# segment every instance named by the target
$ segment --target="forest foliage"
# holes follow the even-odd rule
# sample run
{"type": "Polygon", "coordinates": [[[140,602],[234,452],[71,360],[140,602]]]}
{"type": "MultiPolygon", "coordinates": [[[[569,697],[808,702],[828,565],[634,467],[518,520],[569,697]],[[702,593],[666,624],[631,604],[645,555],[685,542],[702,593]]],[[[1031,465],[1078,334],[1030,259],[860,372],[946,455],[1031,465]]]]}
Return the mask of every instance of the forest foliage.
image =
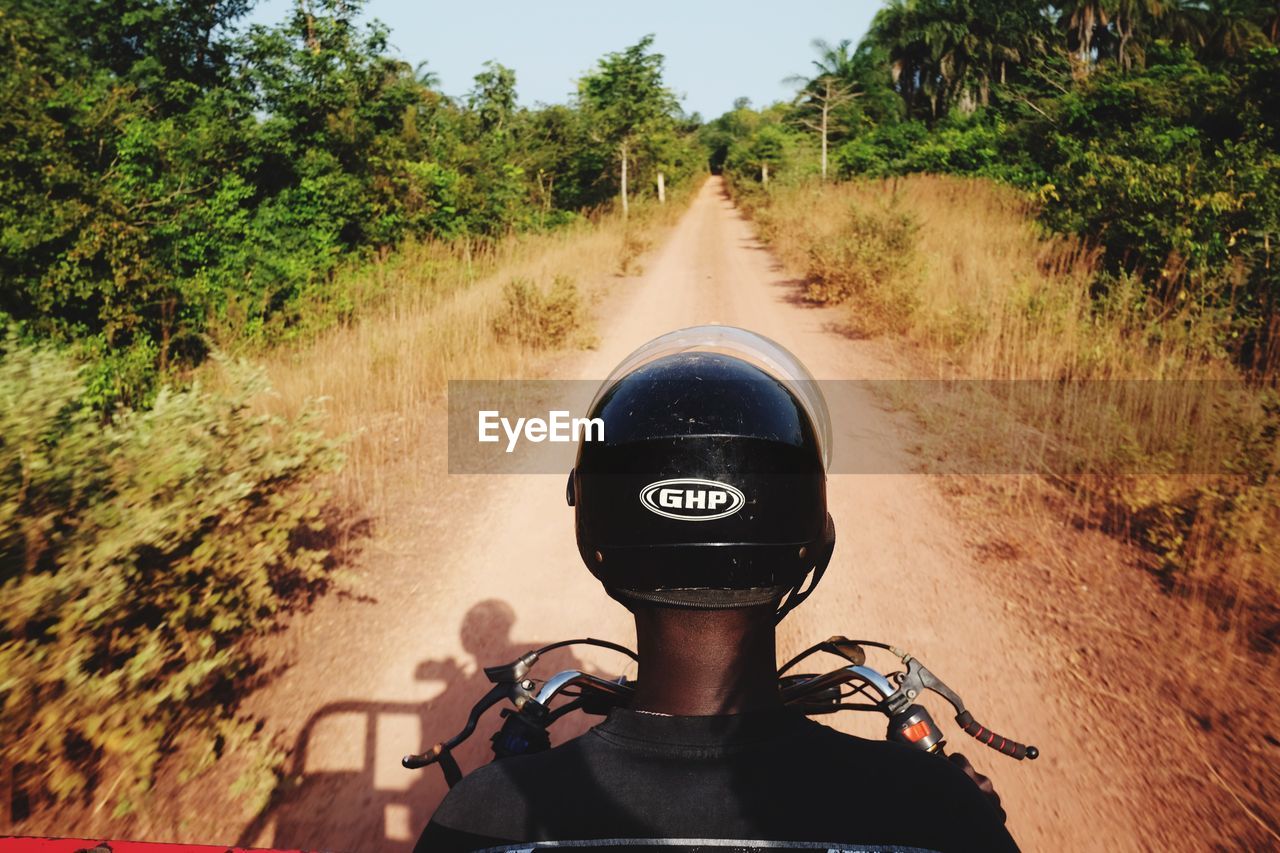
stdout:
{"type": "Polygon", "coordinates": [[[213,347],[236,339],[267,345],[282,339],[308,301],[326,296],[340,263],[392,250],[405,239],[490,240],[521,231],[553,228],[609,202],[618,194],[623,159],[633,187],[649,193],[659,168],[675,183],[701,168],[703,158],[689,133],[692,126],[662,82],[663,56],[651,50],[651,38],[602,59],[567,105],[519,107],[515,71],[491,60],[464,97],[447,97],[426,65],[414,68],[391,54],[385,26],[362,19],[362,2],[327,0],[299,3],[279,26],[241,26],[250,0],[60,0],[52,3],[17,0],[0,11],[0,317],[8,317],[25,337],[68,343],[92,366],[87,388],[101,407],[148,402],[160,381],[201,362],[213,347]]]}
{"type": "Polygon", "coordinates": [[[1096,285],[1099,297],[1132,275],[1143,284],[1142,298],[1167,315],[1226,311],[1231,319],[1219,325],[1215,346],[1254,375],[1274,379],[1280,368],[1280,259],[1273,257],[1280,234],[1280,17],[1275,3],[1186,0],[1057,2],[973,0],[892,0],[880,10],[859,44],[816,42],[817,56],[793,103],[753,110],[744,102],[702,129],[714,165],[727,169],[742,189],[812,177],[888,177],[914,172],[978,175],[1013,184],[1038,202],[1040,220],[1052,230],[1085,238],[1103,251],[1096,285]],[[829,171],[822,164],[822,139],[830,150],[829,171]],[[829,114],[820,125],[814,120],[826,104],[829,114]]]}

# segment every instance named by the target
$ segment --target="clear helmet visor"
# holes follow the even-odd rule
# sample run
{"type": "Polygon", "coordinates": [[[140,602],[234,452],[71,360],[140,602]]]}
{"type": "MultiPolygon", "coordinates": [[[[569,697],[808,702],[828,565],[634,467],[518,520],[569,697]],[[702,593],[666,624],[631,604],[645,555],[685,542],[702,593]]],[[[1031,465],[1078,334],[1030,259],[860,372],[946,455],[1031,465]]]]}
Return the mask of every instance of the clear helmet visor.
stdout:
{"type": "Polygon", "coordinates": [[[819,441],[824,467],[829,468],[831,456],[832,432],[829,414],[825,399],[814,377],[796,356],[780,344],[762,335],[739,327],[715,325],[703,325],[676,330],[655,338],[632,352],[610,373],[597,392],[590,408],[594,410],[597,403],[617,382],[648,363],[673,355],[694,352],[716,353],[735,357],[762,370],[788,388],[806,411],[819,441]]]}

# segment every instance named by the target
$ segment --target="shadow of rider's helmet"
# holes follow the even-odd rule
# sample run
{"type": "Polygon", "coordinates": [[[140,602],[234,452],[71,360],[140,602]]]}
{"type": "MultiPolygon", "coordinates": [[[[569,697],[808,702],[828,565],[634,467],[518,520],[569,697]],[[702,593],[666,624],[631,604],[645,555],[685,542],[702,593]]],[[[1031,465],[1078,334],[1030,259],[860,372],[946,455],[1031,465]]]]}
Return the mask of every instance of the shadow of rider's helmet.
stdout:
{"type": "Polygon", "coordinates": [[[826,506],[826,471],[830,454],[831,430],[826,405],[817,383],[795,356],[775,342],[745,329],[702,325],[665,334],[634,351],[605,380],[590,407],[589,416],[603,420],[603,440],[582,441],[568,485],[568,500],[575,508],[577,542],[583,560],[612,596],[623,602],[720,609],[779,603],[779,618],[810,593],[830,561],[836,534],[826,506]]]}

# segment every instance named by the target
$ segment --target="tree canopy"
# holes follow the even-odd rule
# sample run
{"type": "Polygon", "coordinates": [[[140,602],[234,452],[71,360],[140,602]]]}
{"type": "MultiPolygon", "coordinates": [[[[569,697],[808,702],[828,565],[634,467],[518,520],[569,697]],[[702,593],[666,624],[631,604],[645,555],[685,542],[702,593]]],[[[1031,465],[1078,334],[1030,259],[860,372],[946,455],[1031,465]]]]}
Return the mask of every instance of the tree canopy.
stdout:
{"type": "Polygon", "coordinates": [[[24,336],[62,341],[94,364],[94,386],[102,404],[145,401],[159,376],[172,376],[201,361],[221,336],[268,344],[287,337],[299,307],[326,294],[340,265],[392,249],[405,239],[490,240],[521,230],[552,228],[609,201],[618,188],[618,150],[625,146],[633,175],[664,167],[673,182],[699,167],[650,39],[603,58],[572,103],[525,109],[518,102],[516,72],[495,60],[485,63],[466,97],[448,98],[426,63],[414,68],[389,53],[386,27],[363,19],[363,0],[299,0],[278,26],[242,25],[252,0],[13,0],[0,13],[0,292],[0,324],[14,324],[24,336]]]}
{"type": "Polygon", "coordinates": [[[888,0],[857,47],[823,41],[812,74],[800,79],[797,101],[755,113],[744,105],[710,123],[704,133],[715,167],[722,163],[749,183],[762,180],[759,152],[789,151],[769,164],[774,179],[796,180],[821,170],[822,152],[799,132],[813,127],[817,94],[830,89],[859,95],[832,106],[820,138],[834,147],[835,171],[844,177],[893,175],[916,171],[977,174],[1016,184],[1038,200],[1043,221],[1059,231],[1081,235],[1103,250],[1103,275],[1095,289],[1104,295],[1113,277],[1138,277],[1152,301],[1171,310],[1190,305],[1231,315],[1216,345],[1232,353],[1250,370],[1273,378],[1280,369],[1280,270],[1272,255],[1280,235],[1280,18],[1275,4],[1253,0],[1087,0],[1046,4],[1028,0],[888,0]],[[775,144],[778,133],[789,134],[786,147],[775,144]]]}
{"type": "Polygon", "coordinates": [[[628,170],[639,143],[673,128],[679,110],[677,100],[663,82],[663,55],[650,51],[655,37],[649,35],[622,51],[608,54],[600,60],[596,68],[579,81],[579,101],[599,140],[614,147],[619,165],[619,186],[624,212],[628,205],[628,170]]]}

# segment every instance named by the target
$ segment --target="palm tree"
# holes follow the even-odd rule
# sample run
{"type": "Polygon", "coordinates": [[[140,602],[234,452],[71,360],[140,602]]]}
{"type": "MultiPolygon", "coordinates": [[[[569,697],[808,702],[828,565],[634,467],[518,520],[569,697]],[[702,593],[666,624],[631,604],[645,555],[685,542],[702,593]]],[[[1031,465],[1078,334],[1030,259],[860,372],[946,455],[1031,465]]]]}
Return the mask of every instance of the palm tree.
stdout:
{"type": "Polygon", "coordinates": [[[911,0],[888,0],[885,6],[874,16],[867,38],[880,45],[889,57],[893,82],[909,109],[915,108],[922,96],[936,105],[933,83],[937,77],[930,51],[918,29],[920,16],[916,14],[916,3],[911,0]]]}
{"type": "Polygon", "coordinates": [[[930,117],[935,118],[944,110],[952,89],[952,82],[963,76],[967,65],[967,52],[955,50],[957,43],[965,38],[965,27],[955,25],[944,17],[949,13],[935,0],[890,0],[873,19],[868,37],[883,47],[888,53],[895,85],[910,109],[917,109],[926,102],[930,117]]]}
{"type": "Polygon", "coordinates": [[[1210,23],[1205,46],[1210,55],[1217,57],[1231,57],[1245,52],[1250,48],[1266,43],[1267,37],[1255,19],[1258,5],[1248,0],[1209,0],[1206,4],[1206,17],[1210,23]]]}
{"type": "Polygon", "coordinates": [[[1197,51],[1203,49],[1207,41],[1211,26],[1203,0],[1166,0],[1164,13],[1161,18],[1160,34],[1174,42],[1191,46],[1197,51]]]}
{"type": "Polygon", "coordinates": [[[844,39],[834,45],[821,38],[812,40],[811,45],[819,53],[819,58],[811,63],[820,76],[830,76],[848,83],[855,82],[853,76],[856,72],[855,57],[851,40],[844,39]]]}
{"type": "Polygon", "coordinates": [[[429,69],[427,60],[423,60],[415,66],[414,71],[417,81],[422,87],[429,89],[435,89],[439,87],[440,83],[440,77],[438,73],[433,70],[429,69]]]}
{"type": "Polygon", "coordinates": [[[1024,63],[1034,56],[1044,52],[1045,42],[1040,31],[1043,21],[1038,19],[1038,11],[1030,15],[1016,4],[994,2],[977,14],[972,26],[981,38],[974,52],[981,57],[980,100],[985,105],[988,101],[988,89],[991,81],[1004,85],[1007,81],[1009,67],[1024,63]]]}
{"type": "Polygon", "coordinates": [[[1280,2],[1272,2],[1264,4],[1260,9],[1260,17],[1259,24],[1265,36],[1273,43],[1280,43],[1280,2]]]}
{"type": "Polygon", "coordinates": [[[1116,48],[1116,57],[1122,69],[1128,70],[1132,67],[1135,57],[1141,61],[1143,54],[1141,43],[1135,41],[1135,34],[1147,30],[1154,31],[1156,24],[1166,11],[1165,4],[1162,0],[1112,0],[1112,20],[1118,40],[1116,48]]]}
{"type": "Polygon", "coordinates": [[[944,70],[951,97],[963,106],[967,103],[988,104],[992,84],[1002,85],[1007,82],[1009,69],[1030,62],[1034,57],[1044,53],[1050,37],[1050,21],[1041,7],[1023,3],[1010,3],[1006,0],[964,0],[946,4],[952,16],[947,29],[950,39],[944,50],[944,70]]]}
{"type": "Polygon", "coordinates": [[[1076,58],[1083,73],[1087,73],[1094,61],[1095,40],[1100,31],[1105,30],[1110,21],[1110,4],[1104,0],[1068,0],[1060,5],[1059,23],[1068,31],[1069,45],[1074,41],[1076,58]]]}
{"type": "Polygon", "coordinates": [[[975,106],[973,92],[975,82],[984,103],[987,86],[984,64],[980,60],[986,43],[972,27],[972,16],[964,15],[969,20],[952,20],[942,21],[926,30],[931,48],[936,60],[946,105],[959,104],[964,112],[971,112],[975,106]]]}
{"type": "MultiPolygon", "coordinates": [[[[931,108],[934,116],[944,113],[951,103],[959,99],[966,99],[967,85],[975,60],[976,38],[970,29],[968,20],[955,20],[936,15],[929,18],[919,30],[929,59],[929,63],[934,79],[929,87],[932,91],[931,108]]],[[[952,14],[961,9],[951,9],[952,14]]]]}
{"type": "Polygon", "coordinates": [[[997,0],[890,0],[873,21],[867,38],[889,54],[896,88],[911,108],[927,100],[932,118],[954,105],[965,111],[989,102],[992,82],[1005,83],[1010,66],[1024,63],[1044,50],[1048,22],[1040,8],[997,0]]]}

